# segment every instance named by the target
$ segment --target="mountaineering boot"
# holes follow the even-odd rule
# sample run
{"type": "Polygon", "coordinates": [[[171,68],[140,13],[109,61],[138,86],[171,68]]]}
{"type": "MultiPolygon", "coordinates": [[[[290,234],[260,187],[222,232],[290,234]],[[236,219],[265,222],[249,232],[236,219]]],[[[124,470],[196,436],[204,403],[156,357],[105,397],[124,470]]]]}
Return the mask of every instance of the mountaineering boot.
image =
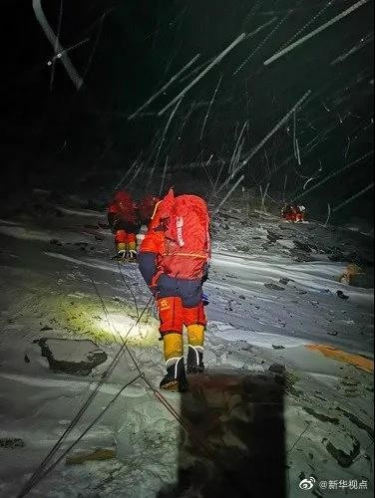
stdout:
{"type": "Polygon", "coordinates": [[[203,347],[189,345],[188,349],[187,364],[187,374],[196,374],[204,372],[203,353],[203,347]]]}
{"type": "Polygon", "coordinates": [[[126,256],[126,244],[122,242],[116,244],[117,258],[122,259],[124,259],[126,256]]]}
{"type": "Polygon", "coordinates": [[[188,389],[188,384],[185,372],[184,361],[182,357],[181,357],[171,365],[167,367],[167,372],[160,383],[159,387],[162,389],[171,391],[186,392],[188,389]]]}
{"type": "Polygon", "coordinates": [[[160,384],[160,388],[173,391],[178,391],[183,392],[187,390],[187,384],[184,364],[183,355],[183,338],[181,333],[173,332],[162,333],[163,338],[164,356],[166,364],[167,372],[160,384]]]}
{"type": "Polygon", "coordinates": [[[128,242],[126,256],[129,261],[137,261],[136,242],[130,242],[129,244],[128,242]]]}
{"type": "Polygon", "coordinates": [[[194,324],[187,326],[188,343],[189,343],[187,359],[187,374],[193,374],[201,373],[204,371],[203,356],[203,350],[204,338],[205,326],[198,324],[194,324]]]}

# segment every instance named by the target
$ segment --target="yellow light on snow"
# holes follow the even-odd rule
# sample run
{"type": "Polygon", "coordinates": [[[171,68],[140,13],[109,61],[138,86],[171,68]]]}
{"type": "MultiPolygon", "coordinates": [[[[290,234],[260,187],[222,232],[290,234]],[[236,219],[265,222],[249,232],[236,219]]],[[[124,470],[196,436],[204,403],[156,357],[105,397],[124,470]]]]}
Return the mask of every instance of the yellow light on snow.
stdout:
{"type": "Polygon", "coordinates": [[[122,313],[111,312],[107,317],[104,313],[97,322],[97,326],[106,330],[108,333],[113,335],[117,342],[125,341],[130,345],[144,346],[149,345],[155,345],[159,339],[158,324],[156,320],[150,320],[145,323],[143,322],[137,323],[137,320],[122,313]]]}
{"type": "Polygon", "coordinates": [[[46,309],[50,309],[53,314],[53,329],[67,332],[75,337],[85,337],[97,343],[114,343],[122,344],[125,339],[128,345],[136,345],[142,347],[147,347],[158,344],[159,333],[158,331],[159,323],[149,310],[145,311],[137,324],[138,313],[142,313],[141,306],[138,311],[134,305],[115,299],[105,299],[105,311],[103,305],[91,296],[78,293],[66,296],[51,295],[46,303],[46,309]]]}

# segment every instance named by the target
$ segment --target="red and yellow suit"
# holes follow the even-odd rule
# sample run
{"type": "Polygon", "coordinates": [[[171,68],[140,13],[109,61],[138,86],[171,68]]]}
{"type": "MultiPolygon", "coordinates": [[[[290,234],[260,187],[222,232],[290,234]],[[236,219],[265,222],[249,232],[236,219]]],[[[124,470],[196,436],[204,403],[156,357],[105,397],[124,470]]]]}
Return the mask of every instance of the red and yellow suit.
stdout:
{"type": "Polygon", "coordinates": [[[204,340],[204,334],[207,321],[202,299],[202,279],[177,278],[166,275],[161,270],[164,252],[164,235],[163,220],[161,216],[163,200],[157,204],[146,235],[142,242],[138,256],[139,266],[142,275],[156,298],[160,321],[160,332],[163,339],[164,349],[164,355],[167,367],[183,358],[183,326],[186,325],[189,349],[188,358],[188,370],[189,368],[189,356],[197,364],[198,371],[203,371],[203,364],[202,360],[204,340]]]}
{"type": "Polygon", "coordinates": [[[117,253],[136,250],[136,235],[139,229],[139,225],[134,204],[129,193],[122,191],[117,191],[108,205],[107,210],[109,224],[114,234],[117,253]]]}

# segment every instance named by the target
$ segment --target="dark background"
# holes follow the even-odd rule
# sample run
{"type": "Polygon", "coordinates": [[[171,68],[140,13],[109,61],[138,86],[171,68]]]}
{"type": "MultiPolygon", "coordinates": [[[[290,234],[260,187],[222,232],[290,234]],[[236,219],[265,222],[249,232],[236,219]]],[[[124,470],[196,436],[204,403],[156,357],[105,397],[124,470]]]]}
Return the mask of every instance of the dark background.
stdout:
{"type": "MultiPolygon", "coordinates": [[[[308,187],[363,156],[368,156],[301,199],[317,217],[326,218],[327,204],[334,208],[373,182],[373,27],[373,1],[368,3],[269,66],[262,63],[282,47],[315,29],[354,4],[354,0],[337,0],[331,3],[315,0],[43,0],[41,5],[51,27],[57,34],[61,12],[60,41],[85,84],[77,91],[60,60],[48,66],[55,53],[34,13],[32,0],[2,0],[2,31],[10,33],[3,47],[1,104],[2,202],[7,203],[10,196],[27,195],[34,188],[49,188],[65,192],[100,192],[104,199],[136,159],[144,164],[135,183],[149,183],[148,189],[158,193],[165,159],[168,155],[167,183],[183,182],[192,177],[208,183],[206,173],[200,165],[213,156],[207,169],[212,178],[216,178],[220,165],[225,162],[220,181],[224,181],[233,151],[244,123],[249,121],[244,136],[243,157],[247,155],[309,89],[312,95],[296,115],[296,135],[301,153],[301,166],[295,158],[293,142],[293,117],[256,154],[245,169],[245,185],[256,189],[269,183],[269,195],[292,200],[300,194],[307,179],[319,175],[308,187]],[[185,96],[170,124],[158,155],[159,144],[173,107],[160,117],[156,114],[199,73],[191,71],[222,52],[241,32],[250,33],[270,21],[269,25],[241,43],[185,96]],[[199,60],[137,117],[129,121],[129,116],[199,52],[199,60]],[[358,49],[336,64],[331,63],[354,47],[358,49]],[[221,81],[211,108],[210,102],[221,77],[221,81]],[[236,74],[236,69],[251,55],[249,60],[236,74]],[[210,107],[202,139],[202,125],[210,107]],[[308,23],[308,27],[295,36],[308,23]]],[[[373,188],[334,214],[338,222],[356,217],[372,222],[373,188]]]]}

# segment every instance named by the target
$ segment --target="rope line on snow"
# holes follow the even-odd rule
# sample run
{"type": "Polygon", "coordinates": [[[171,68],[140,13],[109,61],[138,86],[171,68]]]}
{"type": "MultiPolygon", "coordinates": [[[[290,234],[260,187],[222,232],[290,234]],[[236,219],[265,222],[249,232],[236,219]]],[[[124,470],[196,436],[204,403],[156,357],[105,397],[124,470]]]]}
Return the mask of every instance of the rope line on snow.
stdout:
{"type": "MultiPolygon", "coordinates": [[[[123,282],[124,284],[131,294],[132,298],[133,299],[137,314],[137,317],[139,317],[139,310],[137,300],[133,291],[131,287],[127,282],[122,271],[121,265],[119,261],[117,261],[117,265],[123,282]]],[[[101,299],[100,293],[98,293],[100,297],[101,299]]]]}
{"type": "Polygon", "coordinates": [[[135,382],[135,381],[142,376],[138,374],[137,376],[123,386],[112,399],[99,414],[88,426],[74,442],[59,456],[57,460],[50,465],[39,477],[39,482],[51,472],[77,444],[92,428],[108,410],[121,395],[125,389],[135,382]]]}
{"type": "MultiPolygon", "coordinates": [[[[129,334],[133,327],[138,323],[145,312],[148,308],[152,298],[150,298],[137,321],[130,328],[125,338],[121,337],[123,342],[121,348],[115,357],[102,380],[93,392],[94,396],[90,396],[86,402],[73,420],[70,425],[35,472],[17,498],[21,498],[25,496],[61,462],[62,460],[91,429],[110,408],[126,388],[140,378],[142,378],[153,393],[157,400],[163,404],[163,405],[188,434],[192,442],[206,454],[214,464],[216,464],[223,473],[227,475],[227,470],[220,460],[219,461],[209,446],[195,437],[192,431],[190,424],[185,421],[163,395],[156,389],[153,386],[139,365],[126,343],[129,334]],[[139,374],[131,381],[125,384],[111,400],[107,404],[97,417],[92,421],[75,441],[47,468],[47,464],[52,458],[61,445],[62,441],[65,437],[74,427],[93,400],[98,391],[98,386],[102,385],[112,372],[118,361],[120,354],[125,349],[129,355],[139,374]],[[115,358],[117,360],[115,365],[115,358]]],[[[95,290],[99,295],[106,316],[115,333],[119,335],[109,316],[108,310],[98,288],[94,285],[95,290]]],[[[240,486],[228,475],[227,477],[231,480],[234,487],[240,486]]]]}
{"type": "Polygon", "coordinates": [[[119,350],[114,357],[111,363],[91,394],[82,406],[58,440],[27,482],[17,497],[18,498],[22,498],[28,494],[31,490],[42,478],[43,471],[49,462],[57,452],[66,436],[70,433],[77,424],[92,402],[105,382],[110,376],[112,374],[126,347],[126,341],[130,333],[136,325],[138,325],[142,317],[150,305],[152,298],[151,297],[138,318],[130,327],[124,339],[122,337],[123,343],[119,350]]]}
{"type": "MultiPolygon", "coordinates": [[[[183,419],[180,415],[162,394],[154,387],[140,367],[135,357],[134,357],[127,344],[123,343],[125,348],[139,373],[139,377],[143,379],[159,402],[165,407],[181,426],[185,430],[196,447],[201,448],[208,458],[210,458],[224,474],[227,474],[227,470],[225,466],[222,462],[218,460],[214,453],[209,446],[195,437],[192,431],[190,424],[183,419]]],[[[100,297],[104,311],[115,332],[117,333],[116,328],[110,320],[108,311],[104,301],[100,295],[99,289],[95,287],[100,297]]],[[[227,475],[227,476],[232,482],[234,488],[238,488],[243,491],[241,486],[227,475]]]]}

